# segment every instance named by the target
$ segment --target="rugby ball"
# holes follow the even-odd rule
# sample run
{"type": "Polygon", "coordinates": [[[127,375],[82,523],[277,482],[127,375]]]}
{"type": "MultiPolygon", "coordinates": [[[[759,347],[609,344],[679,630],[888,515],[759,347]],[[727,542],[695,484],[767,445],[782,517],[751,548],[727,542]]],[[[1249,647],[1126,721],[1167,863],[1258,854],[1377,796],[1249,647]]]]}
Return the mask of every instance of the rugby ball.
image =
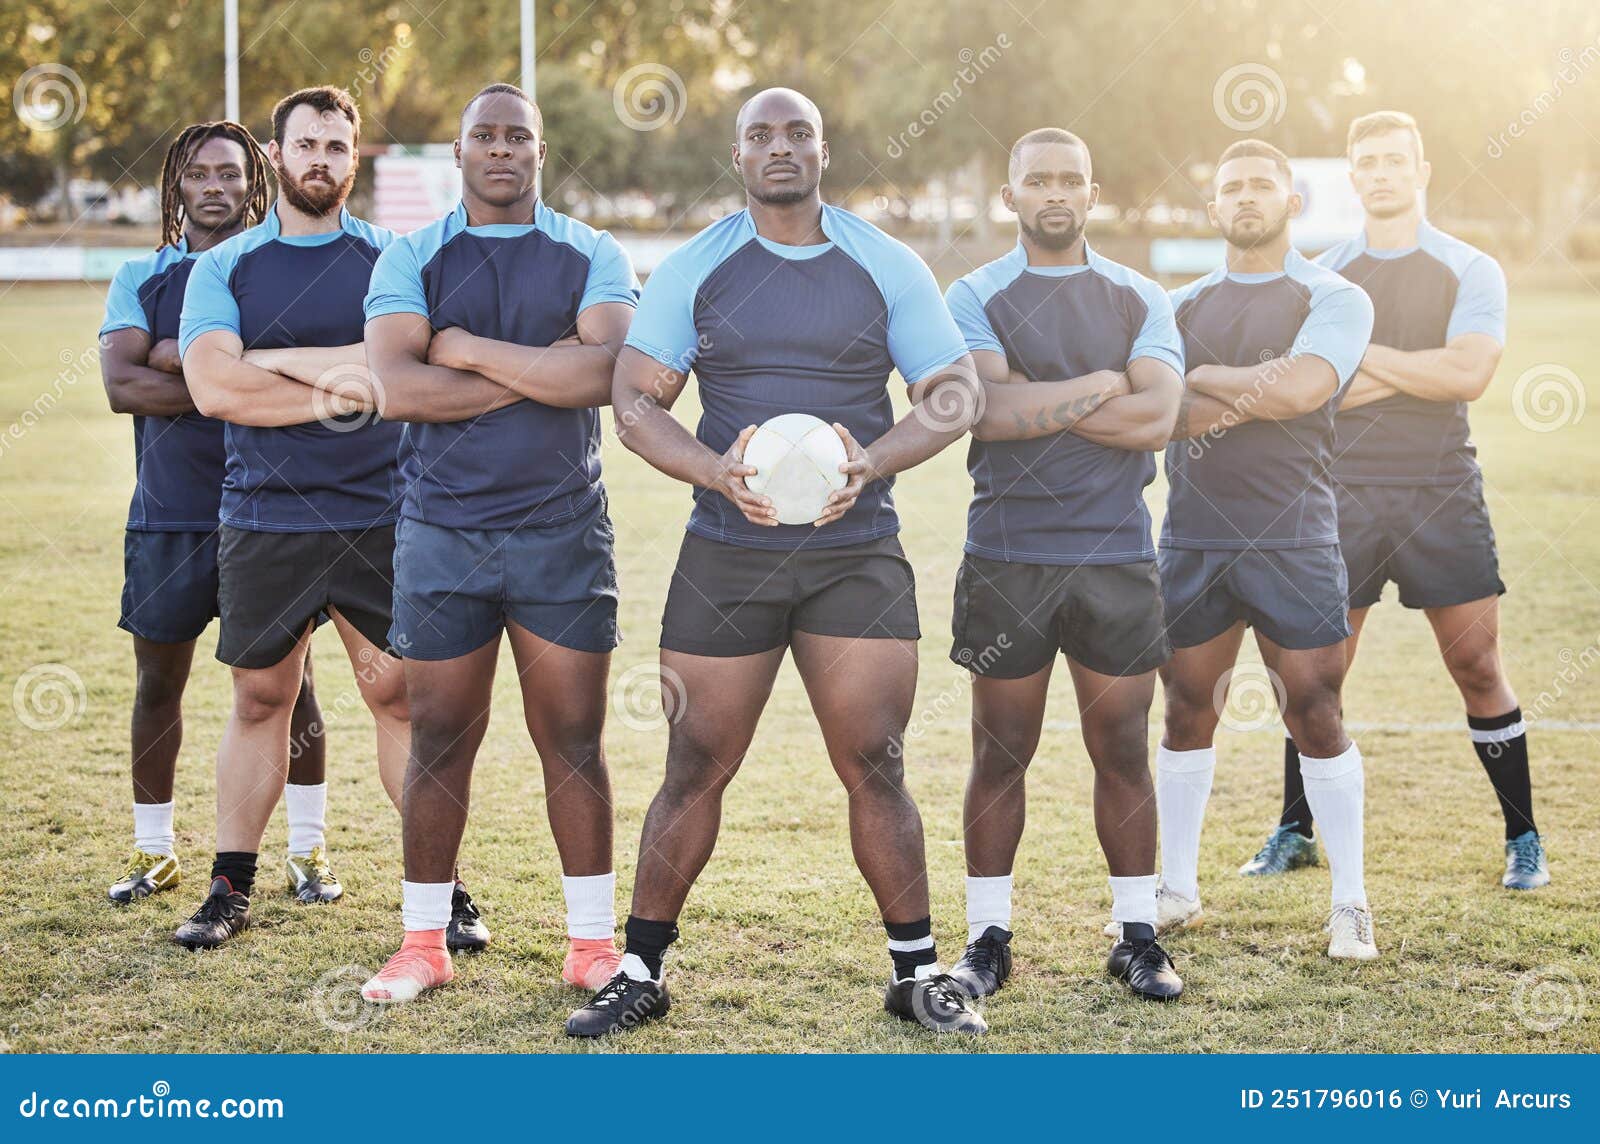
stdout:
{"type": "Polygon", "coordinates": [[[829,494],[847,484],[847,477],[838,468],[848,458],[843,442],[831,425],[810,414],[790,413],[773,417],[758,427],[747,444],[742,460],[758,471],[744,479],[748,489],[771,499],[780,524],[809,524],[823,514],[829,494]]]}

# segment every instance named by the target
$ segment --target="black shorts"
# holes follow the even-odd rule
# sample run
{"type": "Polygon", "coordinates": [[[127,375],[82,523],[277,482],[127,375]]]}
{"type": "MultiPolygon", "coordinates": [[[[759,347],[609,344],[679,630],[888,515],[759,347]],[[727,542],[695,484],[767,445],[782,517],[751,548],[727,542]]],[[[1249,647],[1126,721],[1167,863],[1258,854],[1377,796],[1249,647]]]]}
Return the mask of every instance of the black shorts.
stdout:
{"type": "Polygon", "coordinates": [[[1157,556],[1169,638],[1175,648],[1195,647],[1217,637],[1242,620],[1282,648],[1304,651],[1339,643],[1351,634],[1348,620],[1346,571],[1337,544],[1295,549],[1209,550],[1162,548],[1157,556]]]}
{"type": "Polygon", "coordinates": [[[387,650],[393,600],[394,525],[383,525],[363,530],[295,533],[250,531],[224,526],[220,529],[219,563],[221,628],[216,655],[223,663],[242,668],[266,668],[281,662],[322,610],[335,609],[375,646],[387,650]]]}
{"type": "Polygon", "coordinates": [[[1377,604],[1387,581],[1396,582],[1402,606],[1418,609],[1447,607],[1503,594],[1506,588],[1499,575],[1496,540],[1484,498],[1481,475],[1459,485],[1427,486],[1356,485],[1339,487],[1339,537],[1350,588],[1349,607],[1356,610],[1377,604]]]}
{"type": "Polygon", "coordinates": [[[128,530],[125,535],[125,578],[118,626],[140,638],[162,644],[184,643],[197,639],[218,613],[218,535],[216,530],[179,532],[128,530]]]}
{"type": "Polygon", "coordinates": [[[661,648],[703,656],[728,657],[755,654],[788,645],[791,631],[857,638],[916,639],[920,637],[913,570],[896,537],[890,536],[854,545],[777,550],[751,548],[710,540],[691,533],[685,535],[664,608],[661,648]]]}
{"type": "Polygon", "coordinates": [[[952,661],[986,678],[1014,679],[1032,675],[1050,664],[1058,651],[1089,670],[1111,676],[1135,676],[1157,669],[1170,657],[1155,561],[1121,564],[1045,565],[998,561],[968,553],[958,571],[954,597],[952,661]]]}

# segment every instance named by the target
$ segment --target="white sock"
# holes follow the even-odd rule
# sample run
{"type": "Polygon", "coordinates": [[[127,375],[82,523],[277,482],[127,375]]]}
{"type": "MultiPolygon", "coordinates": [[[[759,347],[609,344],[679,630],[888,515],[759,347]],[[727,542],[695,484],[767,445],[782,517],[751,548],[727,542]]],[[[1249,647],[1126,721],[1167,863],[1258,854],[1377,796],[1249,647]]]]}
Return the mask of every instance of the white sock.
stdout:
{"type": "Polygon", "coordinates": [[[133,803],[134,839],[136,848],[146,853],[170,856],[174,854],[174,801],[159,804],[133,803]]]}
{"type": "Polygon", "coordinates": [[[1113,897],[1112,920],[1121,923],[1141,923],[1155,927],[1157,916],[1156,902],[1158,877],[1153,875],[1122,877],[1112,876],[1108,878],[1113,897]]]}
{"type": "Polygon", "coordinates": [[[314,847],[325,846],[325,824],[327,783],[310,785],[287,784],[283,790],[288,823],[288,852],[291,856],[307,857],[314,847]]]}
{"type": "Polygon", "coordinates": [[[648,981],[657,980],[652,978],[644,962],[636,954],[626,953],[621,960],[620,967],[621,971],[629,978],[636,981],[648,981]]]}
{"type": "Polygon", "coordinates": [[[1214,747],[1177,752],[1160,745],[1157,752],[1156,786],[1161,854],[1161,879],[1168,889],[1190,900],[1198,897],[1198,850],[1203,820],[1215,770],[1216,756],[1214,747]]]}
{"type": "Polygon", "coordinates": [[[966,905],[969,930],[968,942],[976,941],[991,925],[1010,932],[1011,927],[1013,876],[1009,874],[995,877],[966,877],[966,905]]]}
{"type": "Polygon", "coordinates": [[[1318,759],[1301,754],[1300,762],[1306,797],[1328,856],[1332,880],[1332,901],[1334,905],[1353,904],[1365,906],[1367,902],[1364,884],[1364,771],[1362,757],[1354,742],[1345,752],[1332,758],[1318,759]]]}
{"type": "Polygon", "coordinates": [[[408,931],[420,931],[444,929],[448,926],[451,915],[451,901],[455,885],[453,881],[438,883],[418,883],[402,880],[402,908],[404,929],[408,931]]]}
{"type": "Polygon", "coordinates": [[[562,876],[562,886],[566,904],[567,930],[569,937],[583,939],[614,939],[616,926],[614,908],[615,872],[590,876],[562,876]]]}

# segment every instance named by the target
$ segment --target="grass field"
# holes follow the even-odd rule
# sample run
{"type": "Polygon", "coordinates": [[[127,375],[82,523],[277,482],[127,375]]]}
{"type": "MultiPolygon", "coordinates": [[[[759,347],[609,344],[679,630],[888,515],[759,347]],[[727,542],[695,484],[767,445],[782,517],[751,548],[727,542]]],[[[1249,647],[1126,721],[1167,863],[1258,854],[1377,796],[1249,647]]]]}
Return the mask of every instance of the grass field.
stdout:
{"type": "MultiPolygon", "coordinates": [[[[1600,382],[1600,297],[1520,292],[1500,376],[1473,415],[1510,594],[1504,602],[1505,653],[1532,731],[1538,815],[1556,880],[1546,891],[1514,897],[1498,888],[1502,826],[1421,615],[1401,611],[1392,596],[1374,612],[1345,701],[1368,765],[1368,882],[1384,956],[1372,965],[1330,964],[1320,931],[1329,894],[1326,868],[1265,883],[1235,877],[1276,815],[1282,727],[1225,733],[1200,863],[1208,926],[1170,943],[1189,990],[1180,1005],[1132,1002],[1102,971],[1109,896],[1088,808],[1091,773],[1073,722],[1075,709],[1063,672],[1053,700],[1050,729],[1031,776],[1030,823],[1017,868],[1017,974],[987,1009],[993,1033],[980,1043],[935,1040],[882,1014],[883,934],[849,854],[843,799],[792,667],[786,667],[740,779],[727,797],[720,847],[689,902],[670,973],[678,1004],[669,1020],[599,1051],[1591,1051],[1600,1045],[1600,449],[1589,418],[1540,434],[1513,411],[1514,382],[1537,363],[1600,382]]],[[[227,670],[211,659],[215,627],[201,640],[178,782],[179,849],[191,878],[178,892],[121,911],[103,901],[129,842],[127,714],[133,692],[132,650],[117,626],[123,520],[133,475],[128,421],[107,412],[93,353],[101,293],[88,286],[13,287],[0,310],[0,1037],[12,1051],[596,1051],[561,1035],[561,1021],[579,997],[559,984],[563,908],[539,778],[506,655],[478,772],[464,865],[497,938],[490,952],[459,961],[456,984],[401,1011],[365,1009],[354,989],[399,936],[397,824],[377,783],[368,717],[331,631],[316,642],[319,694],[329,716],[330,846],[349,893],[325,909],[300,908],[283,894],[281,809],[268,830],[255,929],[219,953],[192,956],[166,939],[197,901],[212,847],[213,759],[228,703],[227,670]],[[58,714],[45,694],[14,689],[30,669],[64,664],[84,685],[58,714]]],[[[964,940],[960,801],[968,761],[967,680],[945,657],[968,485],[958,447],[901,480],[905,547],[916,565],[925,638],[909,778],[926,822],[936,933],[947,962],[964,940]]],[[[688,507],[688,492],[606,442],[627,637],[612,678],[653,661],[662,599],[688,507]]],[[[607,735],[616,798],[620,913],[625,913],[642,815],[661,773],[666,733],[615,707],[607,735]]]]}

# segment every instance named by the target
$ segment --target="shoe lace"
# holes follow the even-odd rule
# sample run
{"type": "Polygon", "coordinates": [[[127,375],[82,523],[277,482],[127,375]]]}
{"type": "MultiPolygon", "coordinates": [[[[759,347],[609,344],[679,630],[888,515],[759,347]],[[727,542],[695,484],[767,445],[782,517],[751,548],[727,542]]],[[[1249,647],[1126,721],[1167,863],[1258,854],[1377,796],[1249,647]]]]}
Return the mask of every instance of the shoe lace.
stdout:
{"type": "Polygon", "coordinates": [[[1255,861],[1267,864],[1276,864],[1290,844],[1292,840],[1287,836],[1296,833],[1291,826],[1279,825],[1270,835],[1256,856],[1255,861]]]}
{"type": "Polygon", "coordinates": [[[468,892],[463,889],[458,891],[454,896],[452,904],[452,913],[457,921],[478,921],[482,915],[468,892]]]}
{"type": "Polygon", "coordinates": [[[1170,956],[1165,949],[1154,939],[1152,939],[1134,954],[1133,962],[1154,964],[1157,968],[1173,964],[1170,956]]]}
{"type": "Polygon", "coordinates": [[[1509,845],[1513,868],[1517,874],[1533,874],[1538,872],[1542,855],[1542,847],[1538,836],[1530,833],[1512,840],[1509,845]]]}
{"type": "Polygon", "coordinates": [[[622,1000],[634,989],[636,983],[620,971],[601,987],[585,1008],[603,1008],[622,1000]]]}
{"type": "Polygon", "coordinates": [[[208,896],[191,917],[190,922],[205,924],[230,921],[237,915],[238,909],[230,895],[214,894],[208,896]]]}
{"type": "Polygon", "coordinates": [[[967,945],[962,960],[976,970],[992,973],[997,971],[1001,954],[1000,943],[994,939],[981,936],[967,945]]]}
{"type": "Polygon", "coordinates": [[[1338,925],[1341,920],[1346,920],[1354,928],[1356,935],[1361,942],[1369,944],[1372,940],[1372,927],[1370,915],[1367,911],[1356,905],[1343,905],[1335,908],[1330,924],[1330,929],[1338,925]]]}
{"type": "Polygon", "coordinates": [[[949,974],[939,974],[930,979],[925,987],[938,1001],[951,1009],[965,1011],[969,1009],[969,994],[963,985],[949,974]]]}
{"type": "Polygon", "coordinates": [[[153,858],[136,848],[129,856],[120,881],[127,881],[144,875],[154,864],[153,858]]]}

